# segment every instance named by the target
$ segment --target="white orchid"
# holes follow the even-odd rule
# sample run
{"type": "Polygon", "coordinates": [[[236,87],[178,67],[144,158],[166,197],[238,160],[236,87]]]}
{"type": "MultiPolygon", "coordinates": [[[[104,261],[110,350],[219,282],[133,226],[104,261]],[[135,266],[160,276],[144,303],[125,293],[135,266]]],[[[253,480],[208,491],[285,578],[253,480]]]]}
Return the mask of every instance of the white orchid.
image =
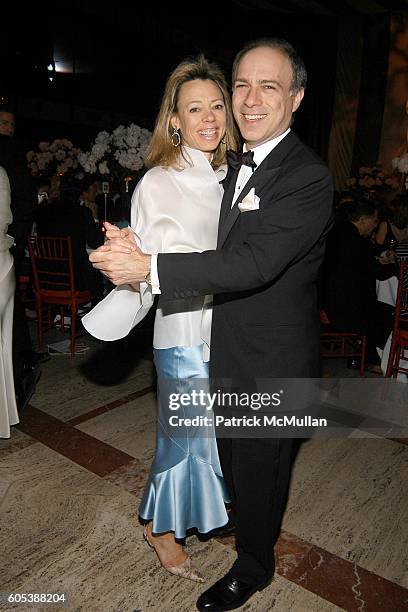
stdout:
{"type": "Polygon", "coordinates": [[[102,175],[111,174],[115,176],[119,179],[123,179],[125,174],[131,172],[137,172],[142,169],[150,140],[151,134],[148,130],[135,124],[132,124],[127,127],[120,125],[113,130],[112,135],[105,131],[99,132],[89,152],[81,153],[78,157],[79,162],[85,171],[92,174],[98,172],[102,175]]]}
{"type": "Polygon", "coordinates": [[[67,139],[55,139],[52,143],[46,142],[40,142],[38,146],[38,151],[29,151],[26,156],[29,169],[33,175],[42,174],[52,175],[57,174],[65,174],[68,170],[78,168],[78,156],[80,153],[80,149],[74,147],[73,143],[67,139]]]}
{"type": "Polygon", "coordinates": [[[99,173],[103,175],[105,174],[109,174],[110,172],[106,161],[102,161],[104,162],[99,163],[98,167],[99,173]]]}
{"type": "Polygon", "coordinates": [[[393,168],[394,168],[403,174],[408,174],[408,153],[406,153],[400,157],[395,158],[392,160],[392,164],[393,168]]]}

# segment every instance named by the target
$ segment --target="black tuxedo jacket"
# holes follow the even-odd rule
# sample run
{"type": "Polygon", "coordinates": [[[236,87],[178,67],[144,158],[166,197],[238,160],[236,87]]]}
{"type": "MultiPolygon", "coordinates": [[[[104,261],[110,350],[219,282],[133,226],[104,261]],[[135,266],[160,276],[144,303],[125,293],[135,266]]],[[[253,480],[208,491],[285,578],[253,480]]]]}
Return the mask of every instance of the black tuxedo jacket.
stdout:
{"type": "Polygon", "coordinates": [[[291,132],[272,151],[255,171],[231,209],[238,170],[228,174],[221,208],[217,251],[186,254],[160,254],[157,259],[161,293],[171,299],[203,294],[214,294],[210,374],[213,379],[229,378],[236,382],[275,377],[313,377],[319,375],[319,324],[316,291],[317,273],[324,254],[325,237],[332,224],[332,187],[329,172],[324,163],[291,132]],[[258,210],[240,212],[238,205],[253,186],[260,201],[258,210]]]}

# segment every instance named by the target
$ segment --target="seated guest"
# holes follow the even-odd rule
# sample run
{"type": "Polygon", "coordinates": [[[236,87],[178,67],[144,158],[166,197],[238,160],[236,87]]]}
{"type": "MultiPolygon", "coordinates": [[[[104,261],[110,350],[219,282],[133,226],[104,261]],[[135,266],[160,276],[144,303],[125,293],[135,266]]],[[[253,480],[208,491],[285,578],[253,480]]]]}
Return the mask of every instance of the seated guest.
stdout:
{"type": "Polygon", "coordinates": [[[326,254],[323,304],[334,330],[364,333],[367,337],[367,360],[374,372],[381,363],[375,347],[383,348],[392,327],[392,307],[376,300],[376,279],[385,280],[396,273],[395,265],[386,257],[375,257],[375,248],[370,238],[378,223],[378,214],[374,203],[360,196],[355,196],[353,203],[348,203],[347,218],[338,222],[330,236],[326,254]]]}
{"type": "MultiPolygon", "coordinates": [[[[408,259],[408,195],[400,196],[402,198],[402,202],[399,208],[398,213],[395,218],[394,222],[397,227],[401,229],[401,239],[395,248],[395,254],[397,262],[398,263],[402,261],[407,263],[408,259]]],[[[408,274],[405,278],[405,287],[408,283],[408,274]]]]}
{"type": "Polygon", "coordinates": [[[405,241],[408,237],[407,229],[408,225],[408,203],[407,196],[403,194],[398,194],[389,204],[385,212],[384,219],[380,222],[377,230],[375,234],[375,242],[385,250],[390,248],[394,248],[398,243],[405,241]]]}
{"type": "Polygon", "coordinates": [[[40,209],[37,218],[37,235],[42,236],[71,236],[74,265],[75,281],[76,287],[80,290],[91,290],[94,303],[101,298],[103,286],[100,275],[91,265],[88,257],[87,246],[94,249],[102,245],[104,241],[104,236],[92,214],[91,208],[86,201],[82,200],[85,205],[80,206],[80,197],[86,193],[88,188],[85,183],[78,186],[63,182],[60,187],[60,199],[40,209]]]}
{"type": "Polygon", "coordinates": [[[101,222],[98,216],[98,208],[96,202],[96,198],[98,194],[99,190],[98,181],[94,177],[90,176],[85,176],[79,183],[80,190],[79,201],[79,206],[84,206],[90,209],[95,222],[97,223],[101,222]]]}

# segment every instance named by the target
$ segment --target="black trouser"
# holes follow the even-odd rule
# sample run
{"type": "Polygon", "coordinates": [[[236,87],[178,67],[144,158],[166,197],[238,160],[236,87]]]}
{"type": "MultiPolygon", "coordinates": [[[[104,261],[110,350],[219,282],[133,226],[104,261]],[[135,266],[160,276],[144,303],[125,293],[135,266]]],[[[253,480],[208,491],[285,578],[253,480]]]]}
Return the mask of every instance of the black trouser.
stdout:
{"type": "Polygon", "coordinates": [[[281,523],[286,504],[291,470],[293,440],[289,439],[264,438],[260,439],[249,438],[231,439],[222,438],[217,440],[222,470],[231,498],[236,524],[236,545],[238,556],[231,570],[236,577],[249,584],[261,584],[272,576],[275,568],[274,547],[279,535],[281,523]]]}
{"type": "Polygon", "coordinates": [[[366,354],[368,363],[380,364],[380,359],[376,347],[383,349],[393,326],[394,309],[392,306],[382,302],[377,301],[371,317],[368,318],[366,331],[367,339],[366,354]]]}
{"type": "Polygon", "coordinates": [[[13,368],[14,378],[16,385],[23,379],[25,365],[26,367],[32,365],[32,359],[33,349],[27,320],[25,314],[25,309],[21,299],[18,281],[22,266],[22,260],[18,253],[14,253],[15,272],[16,280],[16,286],[14,300],[13,323],[13,368]]]}

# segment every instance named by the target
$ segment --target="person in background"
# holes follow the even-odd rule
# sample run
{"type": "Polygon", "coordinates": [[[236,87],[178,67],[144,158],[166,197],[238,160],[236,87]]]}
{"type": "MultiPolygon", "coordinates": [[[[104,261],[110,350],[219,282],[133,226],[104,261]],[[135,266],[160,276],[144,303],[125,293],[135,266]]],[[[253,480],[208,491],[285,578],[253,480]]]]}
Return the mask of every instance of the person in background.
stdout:
{"type": "Polygon", "coordinates": [[[3,129],[0,133],[0,163],[5,169],[9,178],[11,194],[11,209],[13,220],[8,229],[8,233],[15,239],[11,250],[14,260],[16,287],[14,300],[13,345],[13,368],[18,410],[24,409],[35,391],[36,386],[41,374],[39,363],[49,358],[48,354],[34,352],[33,346],[18,284],[19,276],[26,276],[29,262],[26,257],[27,237],[31,232],[37,205],[37,197],[34,183],[29,173],[26,162],[25,154],[20,143],[14,134],[15,120],[14,115],[10,109],[0,109],[0,116],[3,122],[3,129]]]}
{"type": "Polygon", "coordinates": [[[0,438],[10,438],[10,427],[19,422],[15,395],[12,360],[12,344],[13,310],[15,283],[13,258],[10,253],[10,248],[13,243],[13,238],[7,234],[8,227],[12,220],[10,204],[10,187],[6,171],[0,166],[0,438]]]}
{"type": "MultiPolygon", "coordinates": [[[[93,201],[84,199],[94,194],[94,187],[90,189],[91,185],[87,179],[77,185],[68,180],[62,180],[60,187],[60,198],[44,207],[38,210],[36,226],[38,236],[70,236],[72,242],[75,282],[77,290],[90,290],[95,304],[101,299],[103,286],[100,275],[96,274],[89,262],[87,248],[95,249],[104,243],[104,235],[99,226],[98,222],[94,219],[91,205],[93,201]]],[[[93,179],[92,185],[96,183],[93,179]]]]}
{"type": "Polygon", "coordinates": [[[353,203],[347,203],[347,218],[337,223],[329,238],[325,262],[325,270],[323,306],[334,330],[361,333],[367,335],[367,346],[366,350],[368,366],[375,373],[381,373],[380,360],[376,348],[383,348],[392,326],[392,307],[377,300],[376,291],[376,279],[384,280],[394,275],[396,270],[392,258],[376,257],[376,250],[371,238],[378,224],[378,214],[375,204],[362,196],[355,195],[353,203]]]}
{"type": "MultiPolygon", "coordinates": [[[[156,313],[154,333],[154,360],[158,377],[158,413],[156,454],[139,511],[140,517],[145,524],[145,539],[155,550],[163,567],[173,574],[196,581],[204,581],[179,542],[192,527],[205,534],[227,525],[228,517],[225,506],[228,496],[220,468],[214,431],[192,426],[178,427],[176,431],[168,425],[169,391],[175,384],[179,393],[207,389],[209,336],[211,321],[210,296],[195,296],[191,295],[159,300],[156,313]]],[[[182,62],[169,76],[146,161],[149,170],[136,187],[132,199],[132,226],[140,246],[148,252],[169,251],[187,252],[215,248],[222,189],[219,183],[226,175],[225,156],[227,145],[234,147],[236,140],[227,86],[222,71],[203,57],[182,62]]],[[[123,337],[144,315],[153,302],[152,288],[145,283],[141,285],[121,287],[113,292],[82,320],[86,329],[98,338],[111,340],[123,337]]],[[[188,417],[212,415],[207,406],[193,407],[183,408],[183,414],[188,417]]]]}
{"type": "Polygon", "coordinates": [[[100,220],[98,217],[98,208],[96,202],[96,198],[98,194],[99,190],[98,181],[94,177],[90,176],[85,176],[80,182],[80,186],[79,205],[86,207],[91,211],[94,222],[98,224],[100,220]]]}
{"type": "Polygon", "coordinates": [[[0,106],[0,135],[3,135],[7,137],[13,137],[15,130],[15,117],[13,112],[6,107],[2,108],[0,106]]]}
{"type": "Polygon", "coordinates": [[[408,237],[407,232],[408,221],[407,216],[407,194],[399,194],[392,199],[387,208],[388,215],[380,222],[375,235],[375,243],[380,247],[379,251],[384,251],[390,249],[394,249],[401,242],[406,241],[408,237]]]}

